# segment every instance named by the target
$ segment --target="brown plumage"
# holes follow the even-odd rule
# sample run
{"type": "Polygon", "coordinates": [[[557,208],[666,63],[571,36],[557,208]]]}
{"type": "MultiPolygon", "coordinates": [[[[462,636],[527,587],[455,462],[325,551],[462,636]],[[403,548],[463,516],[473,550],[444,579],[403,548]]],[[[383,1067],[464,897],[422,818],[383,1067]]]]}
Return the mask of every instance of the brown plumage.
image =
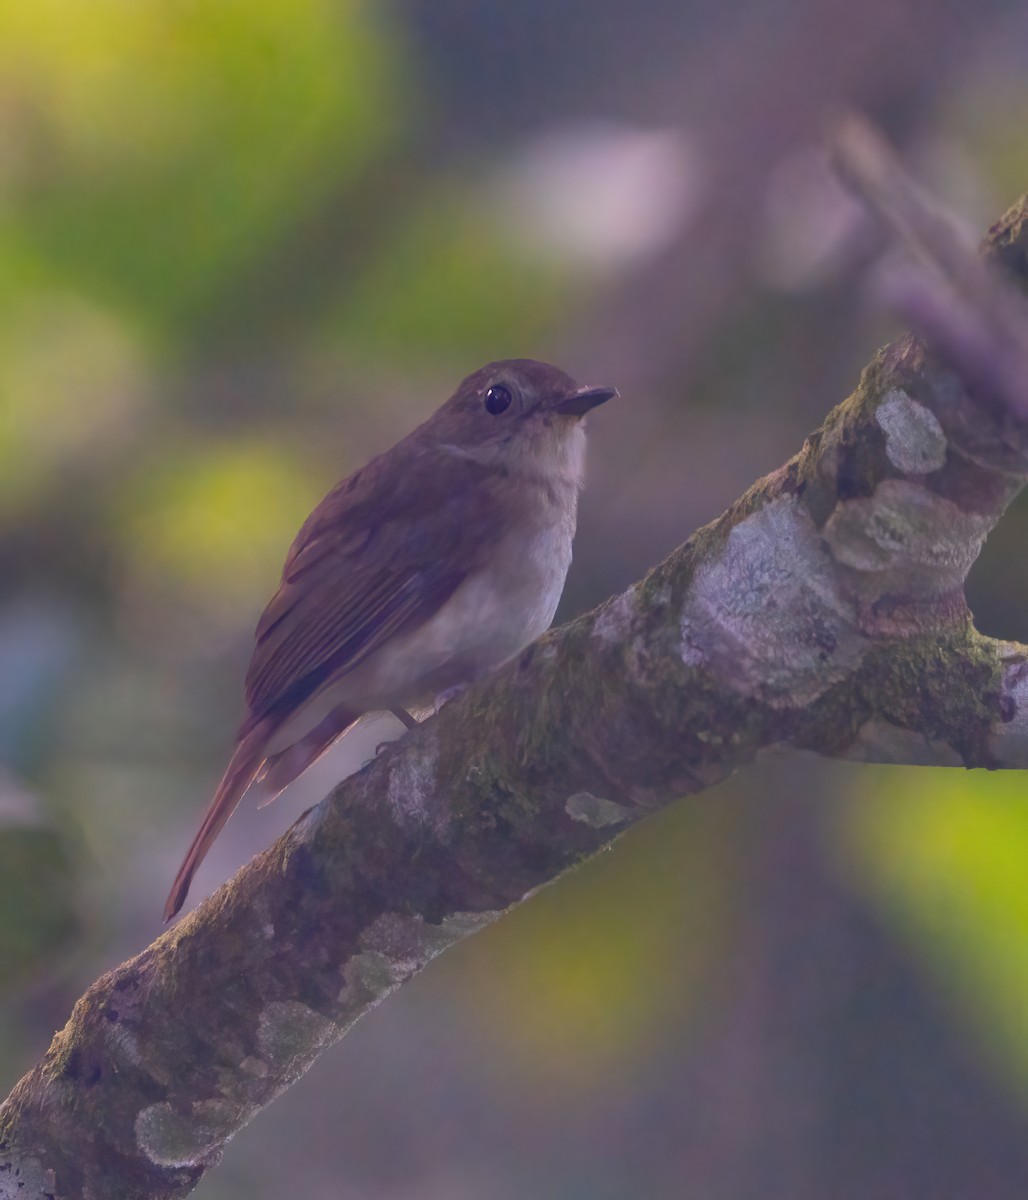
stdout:
{"type": "Polygon", "coordinates": [[[451,399],[401,442],[338,484],[310,514],[287,555],[279,588],[257,624],[255,649],[245,682],[246,711],[229,764],[174,882],[164,913],[169,921],[182,906],[195,871],[247,788],[259,779],[270,801],[366,711],[408,708],[487,673],[544,631],[551,621],[569,565],[584,447],[581,419],[588,410],[617,393],[610,388],[581,388],[558,368],[529,360],[509,360],[490,364],[464,380],[451,399]]]}

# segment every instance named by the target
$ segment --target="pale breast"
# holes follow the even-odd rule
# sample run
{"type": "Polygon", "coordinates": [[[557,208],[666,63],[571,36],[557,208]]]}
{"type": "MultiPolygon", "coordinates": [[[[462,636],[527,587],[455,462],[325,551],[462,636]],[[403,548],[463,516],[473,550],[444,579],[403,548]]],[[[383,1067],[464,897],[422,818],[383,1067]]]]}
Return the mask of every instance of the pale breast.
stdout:
{"type": "Polygon", "coordinates": [[[419,703],[450,687],[479,678],[512,657],[549,627],[559,601],[570,562],[574,519],[549,521],[532,528],[511,531],[496,547],[485,567],[467,579],[424,626],[390,642],[354,674],[351,685],[363,693],[363,704],[369,707],[389,707],[419,703]]]}

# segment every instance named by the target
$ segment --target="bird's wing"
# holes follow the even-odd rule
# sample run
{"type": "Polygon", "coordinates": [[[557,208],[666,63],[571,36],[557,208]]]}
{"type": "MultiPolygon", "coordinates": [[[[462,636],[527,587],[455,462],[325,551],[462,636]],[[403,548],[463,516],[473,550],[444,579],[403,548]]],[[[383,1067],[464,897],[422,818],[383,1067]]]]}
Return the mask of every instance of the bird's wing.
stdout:
{"type": "Polygon", "coordinates": [[[418,626],[437,612],[465,578],[480,565],[496,533],[490,488],[481,486],[481,467],[443,455],[428,462],[389,464],[394,470],[376,470],[381,459],[337,486],[311,514],[289,552],[280,586],[258,623],[255,649],[245,684],[248,712],[244,730],[263,718],[291,712],[331,677],[348,671],[397,634],[418,626]]]}

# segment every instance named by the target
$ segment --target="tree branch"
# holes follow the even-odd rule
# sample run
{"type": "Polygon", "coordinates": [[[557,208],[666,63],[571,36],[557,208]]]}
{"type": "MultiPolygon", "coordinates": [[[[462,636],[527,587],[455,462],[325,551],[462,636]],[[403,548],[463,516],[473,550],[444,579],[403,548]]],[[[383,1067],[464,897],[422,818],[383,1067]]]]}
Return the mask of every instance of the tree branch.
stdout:
{"type": "MultiPolygon", "coordinates": [[[[794,459],[762,481],[630,590],[546,637],[353,776],[185,920],[87,990],[41,1062],[0,1107],[0,1197],[176,1197],[188,1194],[240,1127],[298,1077],[363,1014],[448,945],[476,930],[655,809],[716,782],[769,747],[782,744],[843,758],[990,767],[1028,766],[1028,648],[984,638],[973,629],[962,586],[984,538],[1028,476],[1028,435],[1009,375],[999,384],[950,346],[947,321],[924,321],[938,358],[911,337],[877,354],[850,398],[833,411],[794,459]],[[966,367],[975,395],[942,362],[966,367]]],[[[1028,198],[1023,198],[988,235],[986,258],[1028,276],[1028,198]]],[[[963,288],[958,301],[985,332],[975,345],[993,347],[1011,312],[963,288]]]]}
{"type": "MultiPolygon", "coordinates": [[[[857,116],[849,116],[839,125],[833,146],[838,173],[921,269],[892,271],[883,288],[886,299],[943,362],[955,370],[980,402],[990,402],[998,412],[1007,410],[1017,422],[1028,421],[1028,301],[989,263],[989,242],[985,243],[986,256],[975,255],[963,230],[952,217],[906,175],[892,151],[869,124],[857,116]]],[[[1011,249],[994,243],[995,250],[1011,249]]]]}

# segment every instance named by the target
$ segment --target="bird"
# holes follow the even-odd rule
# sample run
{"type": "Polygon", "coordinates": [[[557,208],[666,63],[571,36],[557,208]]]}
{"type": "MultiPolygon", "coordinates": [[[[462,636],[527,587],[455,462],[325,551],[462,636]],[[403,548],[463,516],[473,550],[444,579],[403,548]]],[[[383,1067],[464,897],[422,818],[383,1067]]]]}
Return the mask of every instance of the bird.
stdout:
{"type": "Polygon", "coordinates": [[[392,711],[411,727],[409,710],[451,695],[511,659],[550,627],[570,564],[584,464],[586,413],[619,394],[613,387],[580,386],[562,369],[530,358],[492,361],[463,380],[449,399],[407,436],[333,487],[306,519],[287,554],[277,590],[260,617],[244,686],[245,710],[227,766],[174,880],[163,914],[167,923],[180,911],[196,870],[248,788],[259,782],[266,804],[281,792],[366,712],[392,711]]]}

